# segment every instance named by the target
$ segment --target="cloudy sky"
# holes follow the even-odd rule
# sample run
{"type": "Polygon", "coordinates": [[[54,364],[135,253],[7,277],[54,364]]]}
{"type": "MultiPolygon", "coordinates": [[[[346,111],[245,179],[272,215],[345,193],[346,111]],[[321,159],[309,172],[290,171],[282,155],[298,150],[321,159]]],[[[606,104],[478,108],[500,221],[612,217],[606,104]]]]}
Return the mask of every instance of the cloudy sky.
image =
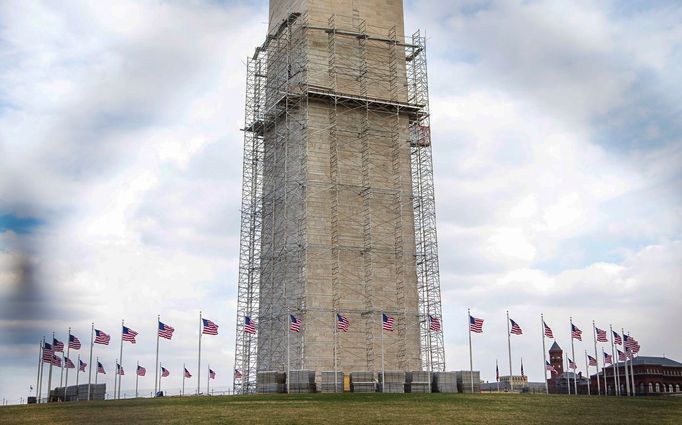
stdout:
{"type": "MultiPolygon", "coordinates": [[[[173,372],[162,385],[179,388],[183,361],[196,374],[198,310],[220,325],[220,336],[204,338],[204,361],[217,371],[216,389],[230,386],[234,339],[236,273],[238,250],[245,59],[266,34],[267,1],[167,1],[67,2],[15,1],[0,2],[0,396],[18,401],[35,382],[39,339],[54,332],[64,341],[69,326],[86,343],[91,321],[115,338],[122,318],[139,333],[138,344],[125,346],[123,392],[135,387],[131,365],[137,360],[153,372],[156,314],[176,328],[176,339],[161,342],[161,359],[173,372]]],[[[421,28],[427,33],[447,369],[468,369],[466,307],[485,320],[485,334],[474,336],[475,369],[481,369],[482,379],[494,380],[495,359],[507,374],[505,309],[525,330],[511,342],[516,373],[521,356],[530,380],[542,381],[539,313],[543,313],[562,347],[570,346],[568,316],[589,335],[593,319],[601,327],[624,327],[640,340],[643,355],[665,355],[682,361],[682,338],[669,327],[678,322],[682,304],[682,52],[682,7],[675,1],[588,2],[580,1],[420,1],[406,1],[406,33],[421,28]]],[[[107,369],[106,383],[111,386],[118,344],[95,349],[107,369]]],[[[591,343],[576,343],[579,365],[591,343]]],[[[153,377],[142,378],[140,388],[153,388],[153,377]]]]}

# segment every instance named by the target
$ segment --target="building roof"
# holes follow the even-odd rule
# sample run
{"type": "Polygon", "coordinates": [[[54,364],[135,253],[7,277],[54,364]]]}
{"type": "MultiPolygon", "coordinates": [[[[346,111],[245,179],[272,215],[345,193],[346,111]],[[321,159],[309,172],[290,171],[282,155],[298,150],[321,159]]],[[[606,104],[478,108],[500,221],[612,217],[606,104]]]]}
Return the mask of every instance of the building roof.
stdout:
{"type": "MultiPolygon", "coordinates": [[[[665,357],[643,356],[636,356],[632,362],[633,365],[648,365],[665,366],[682,367],[682,363],[676,361],[665,357]]],[[[618,361],[617,365],[621,365],[623,363],[618,361]]],[[[606,367],[612,367],[611,365],[606,367]]]]}
{"type": "Polygon", "coordinates": [[[554,342],[550,348],[549,351],[562,351],[562,350],[555,340],[554,342]]]}
{"type": "Polygon", "coordinates": [[[586,376],[579,373],[569,372],[571,371],[568,372],[564,372],[560,375],[552,375],[553,379],[568,379],[573,380],[575,377],[578,382],[579,382],[586,379],[586,376]]]}

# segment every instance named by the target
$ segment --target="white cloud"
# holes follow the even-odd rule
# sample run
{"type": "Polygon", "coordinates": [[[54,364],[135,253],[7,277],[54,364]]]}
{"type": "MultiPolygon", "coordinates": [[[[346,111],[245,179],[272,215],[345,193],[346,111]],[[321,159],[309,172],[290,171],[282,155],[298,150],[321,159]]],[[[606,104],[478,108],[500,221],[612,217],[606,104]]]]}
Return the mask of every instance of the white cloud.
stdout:
{"type": "MultiPolygon", "coordinates": [[[[11,106],[0,115],[0,137],[9,156],[1,160],[5,172],[0,179],[2,212],[36,214],[47,221],[40,232],[26,237],[37,267],[36,284],[42,292],[51,292],[51,304],[59,304],[59,312],[49,315],[50,321],[34,322],[21,334],[2,316],[3,339],[17,344],[7,356],[34,351],[34,336],[54,329],[63,340],[68,326],[85,342],[91,319],[115,338],[121,317],[141,334],[137,346],[126,347],[127,367],[138,357],[152,375],[156,313],[178,330],[176,340],[162,346],[162,358],[174,374],[163,383],[166,388],[180,386],[182,359],[195,358],[198,314],[200,308],[221,326],[219,337],[205,338],[204,367],[210,361],[219,375],[213,385],[225,388],[231,381],[241,160],[241,124],[243,112],[244,59],[264,36],[260,6],[226,7],[213,3],[177,4],[150,2],[120,2],[104,7],[90,3],[71,3],[57,9],[48,4],[17,2],[3,5],[3,14],[13,17],[3,29],[4,56],[15,59],[0,68],[3,102],[11,106]]],[[[24,389],[34,368],[31,363],[3,374],[0,391],[10,398],[24,389]]],[[[22,247],[5,232],[2,236],[10,253],[2,252],[3,295],[11,284],[20,285],[17,261],[4,260],[22,247]]],[[[97,347],[110,371],[115,350],[97,347]]],[[[194,360],[187,367],[196,375],[194,360]]]]}
{"type": "MultiPolygon", "coordinates": [[[[624,17],[615,15],[616,6],[579,2],[473,2],[447,8],[433,4],[408,7],[408,19],[428,30],[430,46],[431,93],[442,278],[447,322],[456,328],[445,334],[448,342],[448,364],[455,368],[469,367],[464,307],[470,306],[491,325],[486,336],[473,338],[479,366],[488,379],[493,378],[495,358],[506,359],[504,309],[510,308],[514,318],[536,332],[540,311],[565,330],[568,316],[573,315],[583,328],[589,329],[589,319],[625,324],[637,335],[649,334],[651,354],[681,352],[680,342],[652,336],[663,311],[678,311],[681,303],[669,288],[679,286],[681,218],[679,136],[659,133],[664,143],[633,149],[616,139],[604,143],[600,118],[608,114],[612,123],[638,125],[648,107],[631,90],[647,90],[668,101],[670,94],[660,90],[676,79],[668,70],[675,63],[674,46],[680,46],[679,24],[661,14],[677,15],[680,9],[665,7],[624,17]],[[635,76],[652,67],[658,74],[644,87],[634,87],[635,76]],[[635,40],[663,40],[665,45],[653,49],[654,58],[646,58],[646,45],[635,40]],[[665,261],[658,263],[646,253],[665,252],[665,261]],[[656,312],[640,301],[646,297],[657,301],[656,312]],[[665,341],[666,348],[656,346],[657,341],[665,341]],[[652,318],[640,316],[649,310],[652,318]]],[[[536,359],[535,366],[541,366],[536,337],[515,338],[515,367],[518,374],[518,355],[536,359]]],[[[526,366],[533,380],[542,374],[526,366]]],[[[671,105],[679,110],[679,99],[671,105]]]]}

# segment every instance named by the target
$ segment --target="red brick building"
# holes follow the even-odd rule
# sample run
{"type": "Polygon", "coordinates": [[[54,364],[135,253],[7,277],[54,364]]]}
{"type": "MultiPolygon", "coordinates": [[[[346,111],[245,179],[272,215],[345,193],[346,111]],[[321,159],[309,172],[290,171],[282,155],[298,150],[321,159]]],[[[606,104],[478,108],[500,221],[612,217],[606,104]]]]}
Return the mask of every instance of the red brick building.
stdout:
{"type": "Polygon", "coordinates": [[[570,371],[565,371],[565,360],[563,356],[563,351],[559,345],[555,341],[549,351],[549,362],[559,374],[552,373],[548,381],[548,392],[554,394],[575,394],[575,390],[574,377],[576,381],[578,394],[588,394],[588,380],[579,373],[577,375],[570,371]]]}
{"type": "MultiPolygon", "coordinates": [[[[663,357],[638,356],[633,361],[632,366],[634,373],[635,395],[652,395],[672,393],[680,393],[682,390],[682,363],[663,357]]],[[[621,394],[626,394],[625,381],[625,371],[623,362],[620,362],[615,365],[609,365],[597,375],[590,376],[592,388],[596,388],[596,380],[598,376],[603,390],[604,382],[603,372],[606,372],[606,381],[608,394],[615,395],[614,372],[618,374],[620,381],[621,394]]],[[[630,365],[628,361],[628,374],[631,372],[630,365]]]]}

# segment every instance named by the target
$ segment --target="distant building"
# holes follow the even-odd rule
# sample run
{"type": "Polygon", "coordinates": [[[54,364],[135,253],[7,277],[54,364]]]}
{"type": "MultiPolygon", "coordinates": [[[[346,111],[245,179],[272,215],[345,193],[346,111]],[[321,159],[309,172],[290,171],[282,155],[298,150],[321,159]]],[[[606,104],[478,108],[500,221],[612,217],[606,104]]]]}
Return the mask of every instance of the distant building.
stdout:
{"type": "Polygon", "coordinates": [[[528,381],[527,376],[517,375],[512,375],[510,376],[500,376],[500,384],[503,384],[510,387],[510,380],[514,387],[515,388],[520,388],[524,387],[528,385],[528,381]]]}
{"type": "Polygon", "coordinates": [[[563,351],[559,345],[555,341],[549,351],[550,363],[559,374],[552,373],[548,381],[548,389],[550,393],[557,394],[575,394],[574,378],[577,385],[578,394],[588,394],[588,379],[582,376],[582,373],[577,373],[564,371],[564,364],[563,351]]]}
{"type": "MultiPolygon", "coordinates": [[[[663,357],[639,356],[632,361],[632,369],[634,369],[634,382],[635,395],[651,395],[671,393],[679,393],[682,389],[682,363],[663,357]]],[[[620,382],[621,394],[626,394],[625,381],[625,371],[623,362],[620,362],[615,365],[609,365],[597,374],[590,377],[593,388],[596,388],[596,380],[599,376],[601,386],[604,386],[603,372],[606,372],[606,387],[608,394],[615,395],[615,374],[618,374],[620,382]]],[[[632,372],[628,361],[628,373],[632,372]]]]}
{"type": "MultiPolygon", "coordinates": [[[[529,382],[527,376],[513,375],[511,376],[515,392],[520,392],[545,393],[545,382],[529,382]]],[[[510,376],[500,376],[500,382],[491,382],[481,383],[481,391],[488,392],[507,392],[511,391],[510,376]]]]}

